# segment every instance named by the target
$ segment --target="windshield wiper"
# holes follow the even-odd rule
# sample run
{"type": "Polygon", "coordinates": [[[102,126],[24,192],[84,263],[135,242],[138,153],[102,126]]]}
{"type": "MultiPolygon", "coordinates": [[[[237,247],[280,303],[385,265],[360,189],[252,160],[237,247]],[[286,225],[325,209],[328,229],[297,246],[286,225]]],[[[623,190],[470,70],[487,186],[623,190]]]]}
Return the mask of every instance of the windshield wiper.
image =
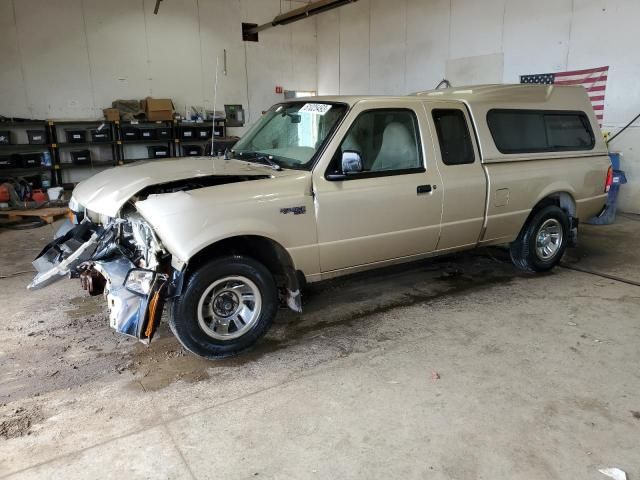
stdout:
{"type": "Polygon", "coordinates": [[[265,164],[274,170],[281,171],[282,167],[277,163],[273,160],[273,156],[264,154],[255,153],[253,157],[249,158],[241,158],[243,157],[242,153],[238,152],[239,156],[238,160],[243,160],[252,163],[256,163],[260,162],[261,164],[265,164]]]}

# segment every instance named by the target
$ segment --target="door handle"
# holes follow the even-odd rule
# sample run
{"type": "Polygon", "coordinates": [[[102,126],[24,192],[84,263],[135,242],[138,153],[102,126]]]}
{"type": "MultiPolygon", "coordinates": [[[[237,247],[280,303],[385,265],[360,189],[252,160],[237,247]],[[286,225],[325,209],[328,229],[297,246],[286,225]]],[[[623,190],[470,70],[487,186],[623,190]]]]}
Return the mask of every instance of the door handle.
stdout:
{"type": "Polygon", "coordinates": [[[436,188],[429,184],[427,185],[419,185],[417,188],[417,193],[418,195],[422,194],[431,193],[433,188],[436,188]]]}

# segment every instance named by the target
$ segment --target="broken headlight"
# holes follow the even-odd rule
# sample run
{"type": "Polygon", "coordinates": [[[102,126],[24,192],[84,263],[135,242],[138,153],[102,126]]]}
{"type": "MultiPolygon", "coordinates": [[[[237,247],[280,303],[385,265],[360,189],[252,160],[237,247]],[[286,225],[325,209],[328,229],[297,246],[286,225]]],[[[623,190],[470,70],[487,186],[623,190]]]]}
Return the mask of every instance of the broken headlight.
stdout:
{"type": "Polygon", "coordinates": [[[155,272],[143,269],[133,269],[128,272],[124,282],[125,288],[133,293],[144,296],[149,295],[154,278],[155,272]]]}

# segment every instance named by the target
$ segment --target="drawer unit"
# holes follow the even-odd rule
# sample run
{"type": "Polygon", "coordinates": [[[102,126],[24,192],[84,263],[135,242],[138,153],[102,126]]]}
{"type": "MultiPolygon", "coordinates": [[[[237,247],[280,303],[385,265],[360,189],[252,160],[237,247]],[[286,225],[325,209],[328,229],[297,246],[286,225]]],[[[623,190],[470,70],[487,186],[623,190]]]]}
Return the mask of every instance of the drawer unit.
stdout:
{"type": "Polygon", "coordinates": [[[196,131],[195,127],[188,127],[182,126],[181,129],[181,139],[184,140],[193,140],[197,138],[196,135],[196,131]]]}
{"type": "Polygon", "coordinates": [[[91,152],[88,150],[78,150],[76,151],[71,151],[70,153],[73,164],[78,165],[87,165],[91,164],[91,152]]]}
{"type": "Polygon", "coordinates": [[[66,129],[65,131],[67,143],[86,143],[86,130],[72,129],[66,129]]]}
{"type": "Polygon", "coordinates": [[[136,127],[129,126],[125,126],[121,128],[121,130],[122,140],[126,141],[137,140],[139,139],[139,129],[136,127]]]}
{"type": "Polygon", "coordinates": [[[139,134],[139,138],[142,140],[157,140],[158,138],[158,129],[155,127],[140,127],[138,128],[139,134]]]}
{"type": "Polygon", "coordinates": [[[45,130],[27,130],[28,143],[34,145],[42,145],[46,143],[46,134],[45,130]]]}
{"type": "Polygon", "coordinates": [[[90,131],[92,143],[109,143],[111,140],[111,133],[109,128],[104,128],[102,129],[93,129],[90,131]]]}
{"type": "Polygon", "coordinates": [[[147,146],[148,152],[148,154],[149,158],[154,158],[152,159],[161,158],[165,158],[169,157],[169,148],[166,146],[149,146],[148,148],[147,146]]]}

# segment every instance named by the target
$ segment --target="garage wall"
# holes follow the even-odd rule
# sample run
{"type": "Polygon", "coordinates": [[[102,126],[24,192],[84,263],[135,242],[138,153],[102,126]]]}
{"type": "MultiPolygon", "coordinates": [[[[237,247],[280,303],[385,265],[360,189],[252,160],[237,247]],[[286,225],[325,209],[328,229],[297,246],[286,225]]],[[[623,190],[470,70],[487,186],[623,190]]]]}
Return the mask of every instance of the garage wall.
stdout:
{"type": "MultiPolygon", "coordinates": [[[[635,0],[484,0],[361,0],[317,18],[318,52],[318,90],[320,94],[401,94],[434,88],[445,76],[455,85],[502,82],[517,83],[521,74],[550,72],[610,65],[603,130],[615,132],[640,112],[640,63],[637,51],[636,26],[640,13],[640,2],[635,0]]],[[[627,211],[640,212],[640,121],[638,126],[631,128],[612,143],[610,148],[624,152],[623,167],[630,181],[621,191],[620,206],[627,211]]]]}
{"type": "Polygon", "coordinates": [[[102,116],[102,108],[109,106],[114,99],[142,98],[148,95],[173,98],[177,109],[184,111],[185,105],[201,105],[212,108],[216,55],[220,61],[218,109],[225,103],[240,103],[249,108],[248,121],[258,118],[259,113],[283,97],[274,93],[276,84],[289,89],[316,90],[316,20],[311,19],[260,33],[260,43],[244,43],[241,38],[241,22],[263,23],[270,20],[277,14],[300,6],[300,2],[284,0],[167,0],[162,2],[159,14],[153,16],[154,0],[0,0],[0,42],[3,52],[0,56],[0,115],[39,118],[94,118],[102,116]],[[223,75],[223,49],[227,49],[227,76],[223,75]]]}

